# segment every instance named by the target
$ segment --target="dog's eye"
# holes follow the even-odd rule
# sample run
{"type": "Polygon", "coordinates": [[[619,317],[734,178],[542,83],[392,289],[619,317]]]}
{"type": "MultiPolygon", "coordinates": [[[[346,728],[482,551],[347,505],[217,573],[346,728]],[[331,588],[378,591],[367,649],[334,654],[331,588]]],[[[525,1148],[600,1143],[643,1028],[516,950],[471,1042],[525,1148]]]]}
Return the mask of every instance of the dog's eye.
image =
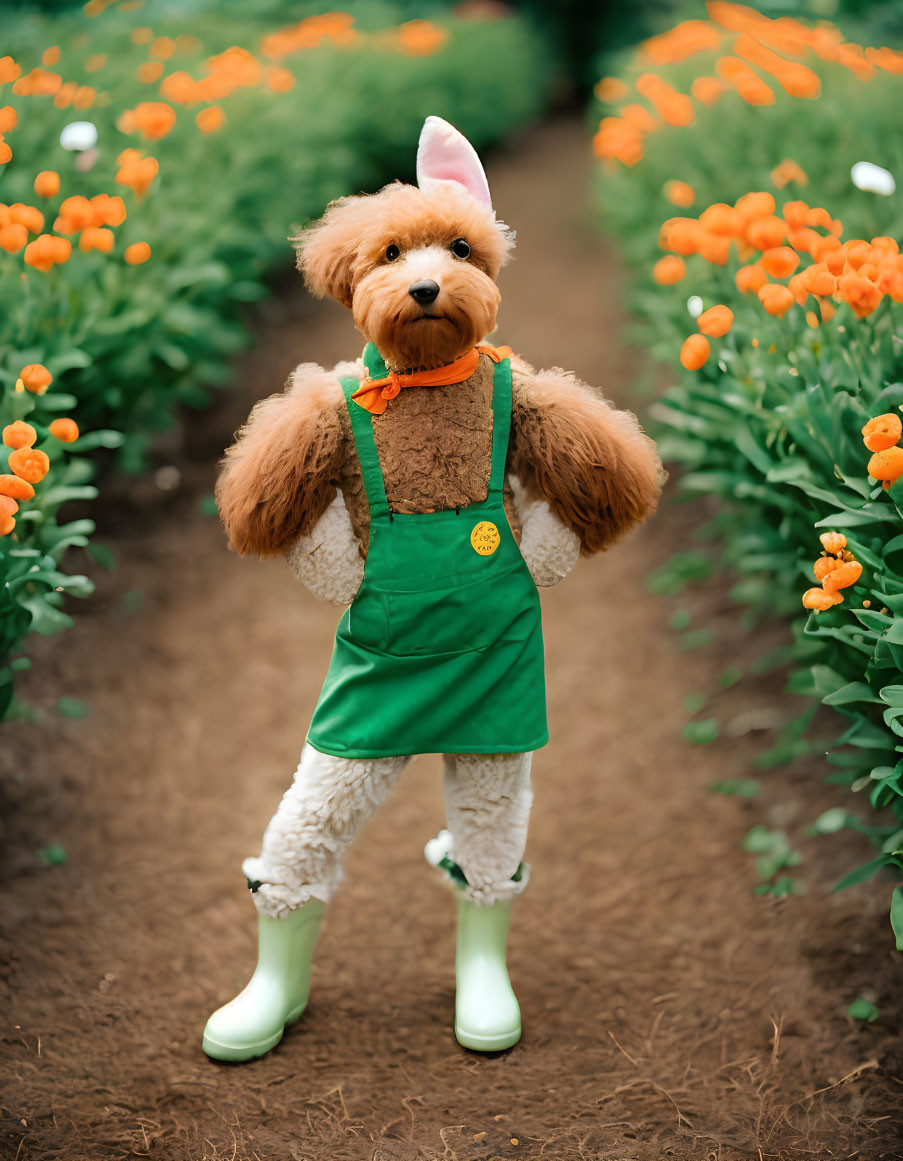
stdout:
{"type": "Polygon", "coordinates": [[[393,243],[386,248],[385,255],[386,261],[393,262],[399,258],[401,253],[399,247],[393,243]]]}
{"type": "Polygon", "coordinates": [[[460,259],[466,259],[470,257],[471,253],[471,248],[467,241],[462,238],[458,238],[451,244],[450,249],[455,256],[460,259]]]}

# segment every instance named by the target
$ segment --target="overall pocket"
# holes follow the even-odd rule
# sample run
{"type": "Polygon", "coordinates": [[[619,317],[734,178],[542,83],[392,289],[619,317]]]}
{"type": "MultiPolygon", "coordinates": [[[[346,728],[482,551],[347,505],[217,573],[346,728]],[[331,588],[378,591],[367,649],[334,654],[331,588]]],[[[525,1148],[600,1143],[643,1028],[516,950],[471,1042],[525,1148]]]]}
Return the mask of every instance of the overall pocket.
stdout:
{"type": "Polygon", "coordinates": [[[467,584],[458,584],[433,590],[413,592],[384,591],[388,616],[388,653],[400,656],[423,656],[481,651],[501,642],[525,639],[535,626],[535,588],[525,566],[467,584]],[[530,583],[531,594],[524,582],[524,574],[530,583]]]}

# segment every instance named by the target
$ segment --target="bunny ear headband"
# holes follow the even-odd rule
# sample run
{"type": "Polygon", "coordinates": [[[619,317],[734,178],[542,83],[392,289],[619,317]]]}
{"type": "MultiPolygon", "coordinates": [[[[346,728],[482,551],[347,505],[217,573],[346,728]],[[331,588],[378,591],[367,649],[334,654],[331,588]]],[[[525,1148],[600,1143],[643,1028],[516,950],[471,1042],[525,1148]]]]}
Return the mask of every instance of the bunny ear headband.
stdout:
{"type": "Polygon", "coordinates": [[[428,193],[437,187],[439,183],[454,182],[461,186],[478,201],[491,209],[492,203],[486,175],[475,149],[465,137],[447,121],[435,116],[428,116],[425,122],[419,139],[416,170],[418,187],[428,193]]]}

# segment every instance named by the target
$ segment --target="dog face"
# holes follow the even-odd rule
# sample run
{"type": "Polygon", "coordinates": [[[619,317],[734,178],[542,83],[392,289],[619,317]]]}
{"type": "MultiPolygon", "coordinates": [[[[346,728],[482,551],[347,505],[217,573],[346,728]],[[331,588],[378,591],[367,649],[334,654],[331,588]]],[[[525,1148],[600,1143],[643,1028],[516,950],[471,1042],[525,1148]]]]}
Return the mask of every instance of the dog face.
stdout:
{"type": "Polygon", "coordinates": [[[455,182],[443,180],[427,191],[397,182],[373,195],[343,198],[331,204],[323,218],[296,239],[299,266],[312,293],[319,297],[330,296],[352,309],[357,329],[378,348],[391,370],[428,369],[445,365],[470,349],[494,329],[500,297],[495,279],[514,241],[510,231],[495,219],[494,213],[455,182]]]}

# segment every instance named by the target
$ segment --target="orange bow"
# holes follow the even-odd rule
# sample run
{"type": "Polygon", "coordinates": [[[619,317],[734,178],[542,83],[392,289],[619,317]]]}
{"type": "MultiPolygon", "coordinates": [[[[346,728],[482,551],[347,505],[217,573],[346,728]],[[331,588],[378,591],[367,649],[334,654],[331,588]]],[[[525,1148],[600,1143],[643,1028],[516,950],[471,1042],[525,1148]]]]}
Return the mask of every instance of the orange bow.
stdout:
{"type": "Polygon", "coordinates": [[[374,380],[366,376],[351,397],[355,402],[374,415],[382,415],[385,411],[389,400],[395,398],[405,386],[442,386],[460,383],[470,377],[476,369],[480,353],[487,354],[496,364],[514,353],[509,346],[496,348],[488,344],[480,344],[448,365],[427,371],[402,374],[391,372],[384,378],[374,380]]]}

